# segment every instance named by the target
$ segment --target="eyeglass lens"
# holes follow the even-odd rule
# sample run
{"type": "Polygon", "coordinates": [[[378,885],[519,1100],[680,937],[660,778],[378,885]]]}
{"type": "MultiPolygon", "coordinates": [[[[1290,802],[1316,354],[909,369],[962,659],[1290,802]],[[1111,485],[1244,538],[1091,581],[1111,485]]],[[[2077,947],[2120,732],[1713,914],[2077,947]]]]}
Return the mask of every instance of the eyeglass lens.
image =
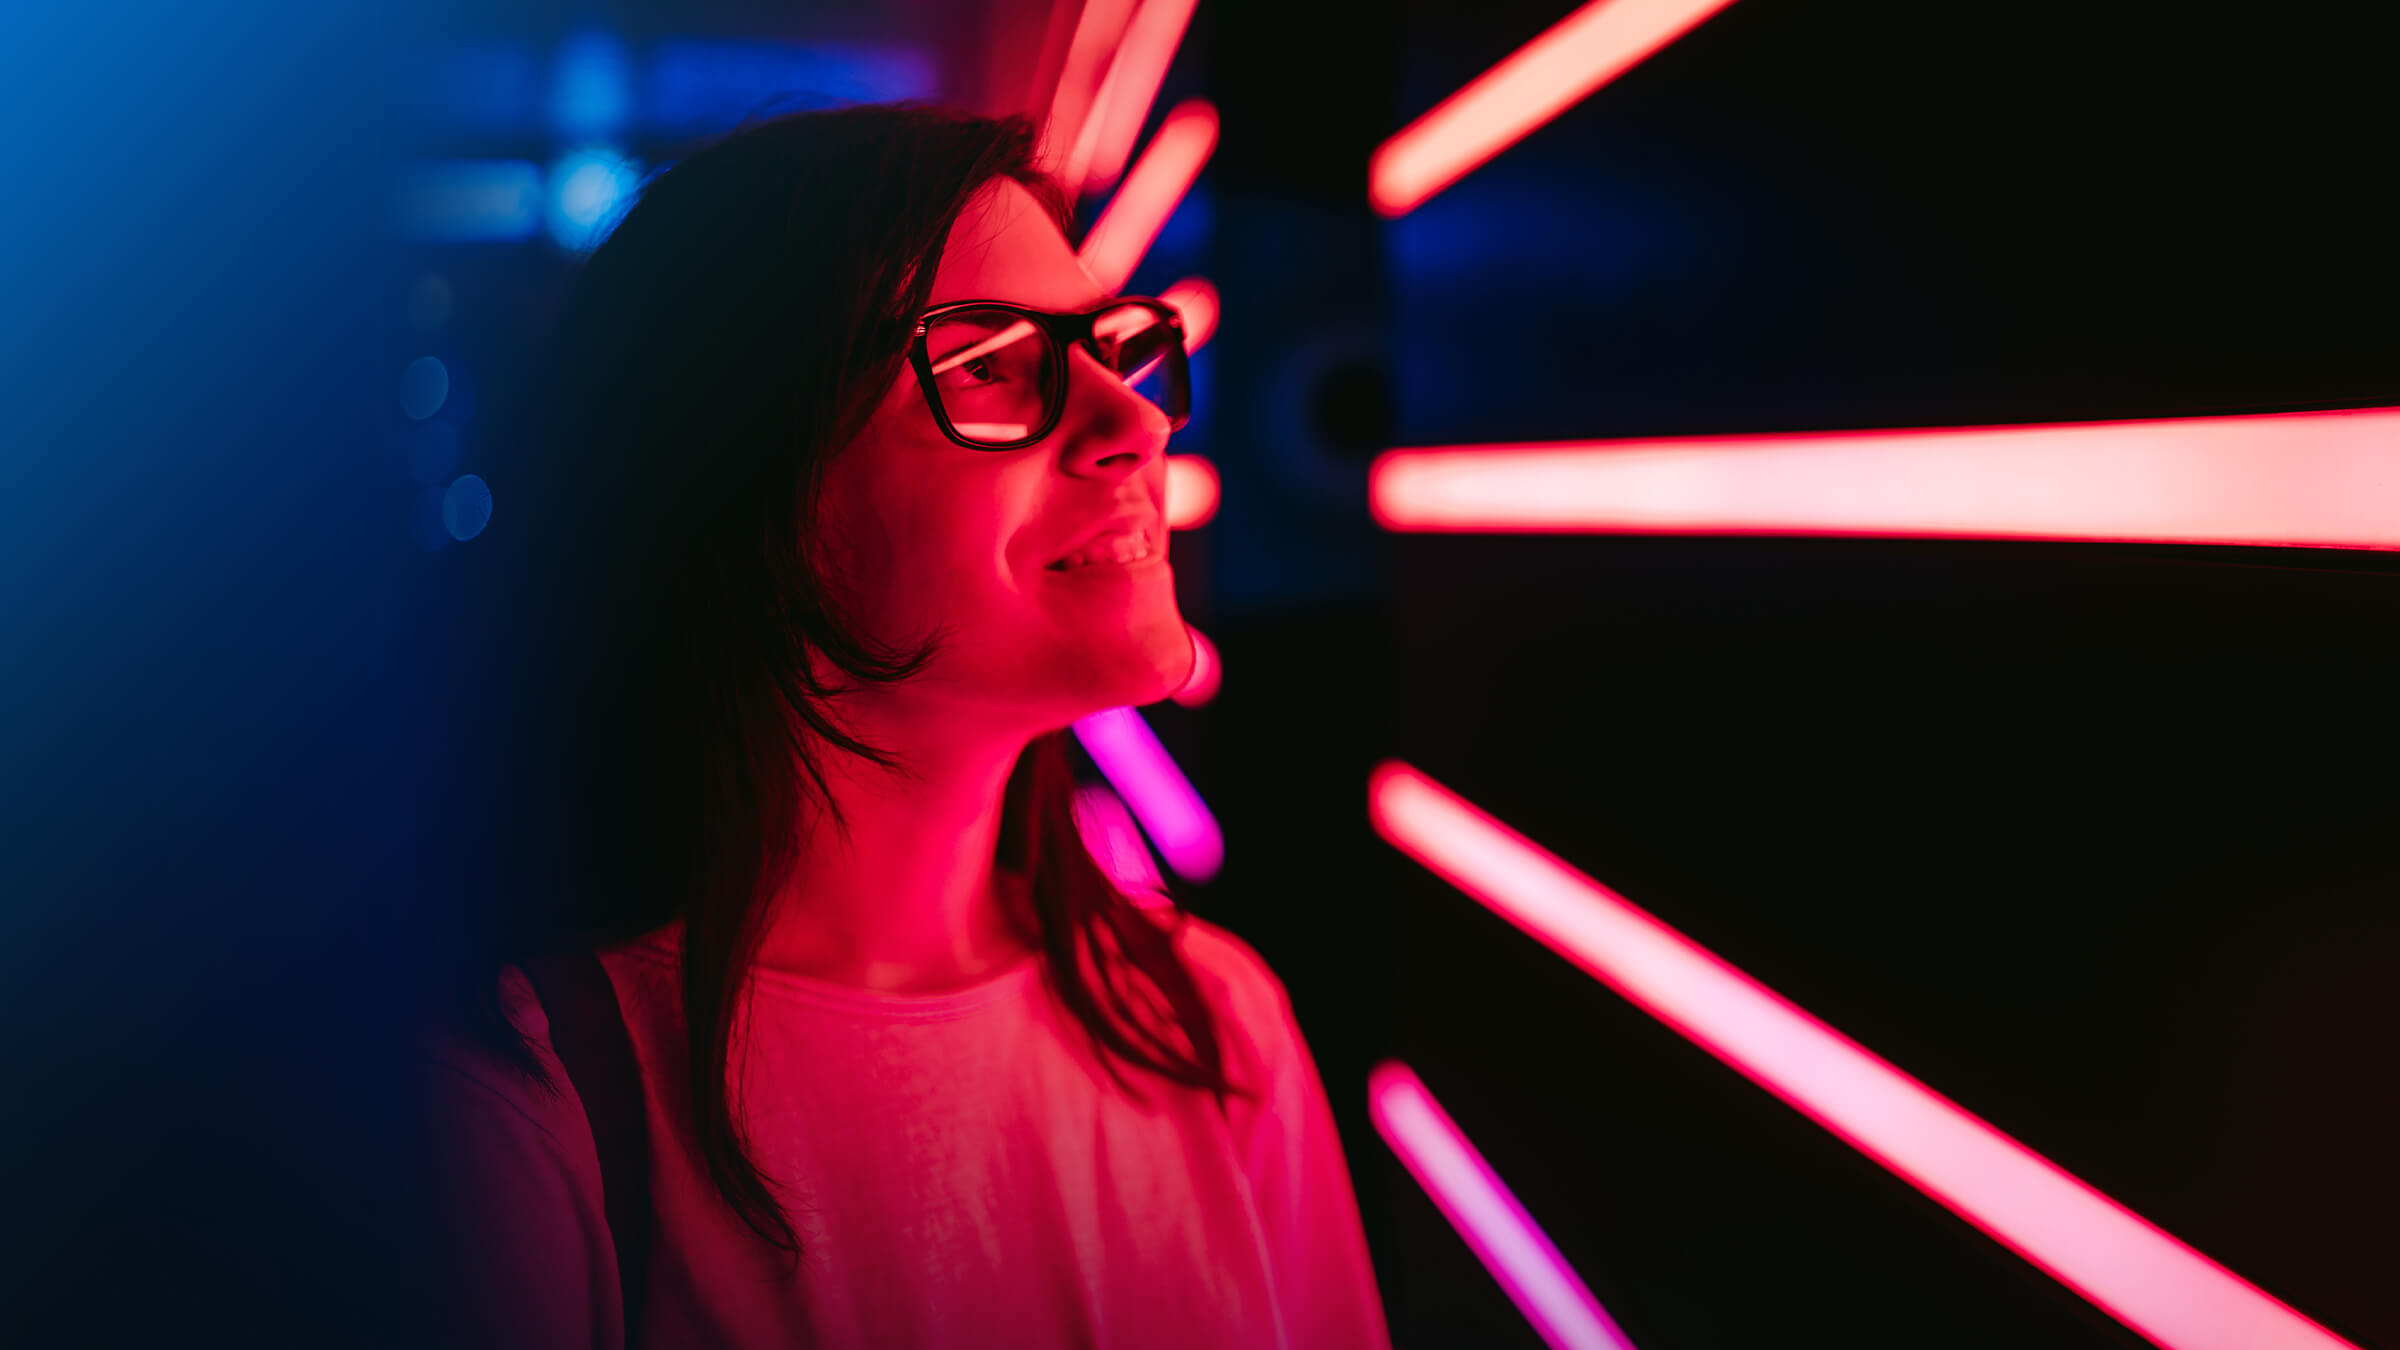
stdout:
{"type": "MultiPolygon", "coordinates": [[[[1065,364],[1038,326],[1011,311],[970,309],[940,316],[928,326],[926,341],[935,386],[950,423],[960,436],[979,443],[1002,444],[1024,440],[1049,422],[1051,410],[1065,388],[1065,364]]],[[[1163,319],[1145,306],[1129,304],[1109,308],[1094,319],[1094,343],[1102,363],[1172,415],[1179,415],[1186,393],[1181,388],[1182,362],[1168,360],[1176,335],[1163,319]]]]}

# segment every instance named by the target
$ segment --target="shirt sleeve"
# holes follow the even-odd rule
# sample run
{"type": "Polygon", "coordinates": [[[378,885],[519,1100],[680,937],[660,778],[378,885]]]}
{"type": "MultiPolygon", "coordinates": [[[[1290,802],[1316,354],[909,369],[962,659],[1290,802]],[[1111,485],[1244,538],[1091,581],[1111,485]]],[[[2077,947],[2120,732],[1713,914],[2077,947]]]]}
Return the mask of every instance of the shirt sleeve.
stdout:
{"type": "Polygon", "coordinates": [[[1290,1346],[1312,1350],[1390,1350],[1389,1334],[1352,1183],[1326,1092],[1280,981],[1252,949],[1221,929],[1210,928],[1189,941],[1200,964],[1217,966],[1222,983],[1230,1066],[1261,1094],[1256,1102],[1231,1098],[1228,1117],[1257,1210],[1290,1346]]]}
{"type": "Polygon", "coordinates": [[[455,1034],[434,1037],[427,1066],[429,1118],[428,1183],[437,1309],[445,1344],[475,1349],[542,1346],[622,1350],[624,1334],[615,1254],[604,1213],[596,1148],[580,1103],[549,1045],[547,1023],[527,982],[512,968],[503,983],[503,1007],[530,1038],[557,1091],[554,1095],[494,1052],[455,1034]]]}

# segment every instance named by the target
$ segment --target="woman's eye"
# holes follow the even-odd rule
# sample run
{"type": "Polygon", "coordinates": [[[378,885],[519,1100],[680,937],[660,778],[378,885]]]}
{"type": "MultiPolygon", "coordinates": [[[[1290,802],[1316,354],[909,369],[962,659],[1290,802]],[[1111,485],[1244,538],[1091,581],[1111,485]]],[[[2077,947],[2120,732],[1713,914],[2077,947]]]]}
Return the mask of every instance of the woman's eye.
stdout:
{"type": "Polygon", "coordinates": [[[962,382],[971,385],[982,385],[996,382],[998,377],[990,362],[984,358],[977,358],[964,362],[953,369],[962,375],[962,382]]]}

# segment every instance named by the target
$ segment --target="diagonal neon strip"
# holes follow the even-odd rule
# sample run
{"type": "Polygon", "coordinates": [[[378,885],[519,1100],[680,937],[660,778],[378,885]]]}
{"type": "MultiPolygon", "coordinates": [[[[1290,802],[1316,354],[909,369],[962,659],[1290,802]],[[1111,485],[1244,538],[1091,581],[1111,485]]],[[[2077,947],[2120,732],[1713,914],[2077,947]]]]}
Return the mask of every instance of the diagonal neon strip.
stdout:
{"type": "Polygon", "coordinates": [[[1061,175],[1062,182],[1077,195],[1113,184],[1122,172],[1191,19],[1197,0],[1144,0],[1129,23],[1061,175]]]}
{"type": "Polygon", "coordinates": [[[2172,1350],[2338,1350],[2348,1343],[1964,1110],[1405,764],[1388,760],[1370,777],[1369,818],[1388,841],[2156,1344],[2172,1350]]]}
{"type": "Polygon", "coordinates": [[[1124,285],[1199,174],[1216,145],[1219,119],[1213,106],[1203,99],[1183,101],[1170,111],[1083,242],[1079,256],[1090,275],[1105,290],[1114,293],[1124,285]]]}
{"type": "Polygon", "coordinates": [[[2400,548],[2400,408],[2099,423],[1399,449],[1378,457],[1370,472],[1370,498],[1378,521],[1393,530],[1752,533],[2073,539],[2400,548]]]}
{"type": "Polygon", "coordinates": [[[1188,881],[1203,882],[1212,879],[1222,865],[1224,849],[1221,829],[1200,796],[1139,713],[1127,706],[1084,717],[1073,724],[1073,731],[1099,769],[1136,818],[1172,871],[1188,881]]]}
{"type": "Polygon", "coordinates": [[[1370,1111],[1377,1130],[1552,1350],[1635,1350],[1570,1265],[1412,1071],[1394,1060],[1376,1066],[1369,1078],[1370,1111]]]}
{"type": "Polygon", "coordinates": [[[1213,334],[1219,317],[1220,303],[1217,289],[1204,277],[1188,277],[1171,284],[1159,297],[1178,310],[1182,320],[1186,352],[1198,351],[1213,334]]]}
{"type": "Polygon", "coordinates": [[[1406,213],[1731,3],[1727,0],[1591,0],[1384,142],[1370,160],[1370,201],[1387,218],[1406,213]]]}

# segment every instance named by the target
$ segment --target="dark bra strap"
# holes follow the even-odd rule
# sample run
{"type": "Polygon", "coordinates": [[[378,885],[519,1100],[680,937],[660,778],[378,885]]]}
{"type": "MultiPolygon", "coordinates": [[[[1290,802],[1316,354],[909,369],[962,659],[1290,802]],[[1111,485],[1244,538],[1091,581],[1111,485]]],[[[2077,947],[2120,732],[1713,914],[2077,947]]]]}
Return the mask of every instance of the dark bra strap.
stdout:
{"type": "Polygon", "coordinates": [[[552,1044],[589,1119],[602,1175],[604,1210],[616,1254],[623,1305],[625,1345],[632,1350],[639,1334],[652,1223],[647,1116],[640,1072],[613,985],[596,954],[587,948],[534,957],[523,967],[548,1016],[552,1044]]]}

